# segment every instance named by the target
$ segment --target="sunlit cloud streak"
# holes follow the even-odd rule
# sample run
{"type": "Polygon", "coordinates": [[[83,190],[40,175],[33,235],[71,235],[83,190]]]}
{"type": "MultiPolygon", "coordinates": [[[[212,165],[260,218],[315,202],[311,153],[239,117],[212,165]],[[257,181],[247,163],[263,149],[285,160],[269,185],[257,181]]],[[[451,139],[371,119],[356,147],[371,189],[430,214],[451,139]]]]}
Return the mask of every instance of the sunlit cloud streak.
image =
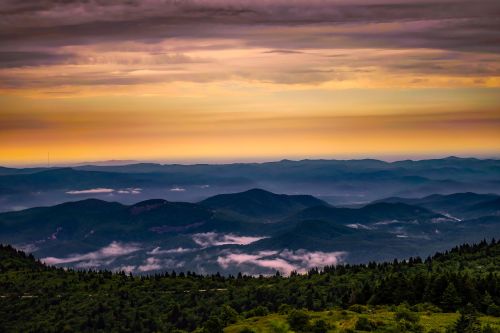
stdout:
{"type": "Polygon", "coordinates": [[[255,242],[262,239],[268,238],[268,236],[241,236],[233,234],[220,234],[213,232],[207,232],[205,233],[201,233],[193,234],[192,238],[194,242],[202,247],[218,246],[225,245],[247,245],[255,242]]]}
{"type": "Polygon", "coordinates": [[[89,194],[95,194],[112,193],[116,190],[108,188],[107,188],[93,188],[95,189],[77,190],[72,190],[65,192],[68,194],[74,195],[89,194]]]}
{"type": "Polygon", "coordinates": [[[255,266],[273,271],[279,271],[287,275],[294,271],[301,273],[305,273],[312,268],[321,268],[327,266],[336,265],[342,262],[347,253],[342,251],[332,252],[310,251],[301,249],[296,251],[286,249],[281,251],[262,251],[255,253],[233,252],[227,251],[218,256],[217,262],[222,268],[227,269],[232,266],[243,268],[250,270],[255,266]]]}
{"type": "Polygon", "coordinates": [[[68,256],[64,258],[50,257],[42,258],[41,261],[49,265],[60,264],[64,264],[85,261],[89,261],[89,265],[91,266],[98,263],[98,261],[105,259],[110,259],[133,253],[141,249],[137,244],[127,244],[114,241],[111,244],[96,251],[83,254],[73,254],[68,256]]]}

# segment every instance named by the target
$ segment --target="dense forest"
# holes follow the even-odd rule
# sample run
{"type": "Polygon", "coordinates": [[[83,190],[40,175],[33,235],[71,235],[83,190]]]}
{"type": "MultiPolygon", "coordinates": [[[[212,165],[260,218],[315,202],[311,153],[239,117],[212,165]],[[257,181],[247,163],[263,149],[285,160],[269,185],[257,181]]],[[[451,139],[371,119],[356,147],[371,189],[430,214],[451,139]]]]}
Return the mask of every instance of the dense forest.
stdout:
{"type": "MultiPolygon", "coordinates": [[[[219,274],[204,276],[189,272],[172,272],[150,276],[135,276],[122,272],[73,270],[46,266],[28,255],[9,246],[0,246],[0,332],[71,332],[75,331],[128,332],[178,332],[187,331],[222,332],[223,328],[242,319],[276,313],[287,314],[295,331],[328,332],[328,327],[306,326],[305,311],[323,311],[331,309],[355,309],[364,306],[394,306],[403,304],[396,314],[411,324],[412,312],[430,308],[434,311],[451,312],[461,311],[461,317],[449,328],[449,332],[491,332],[495,328],[481,326],[476,319],[478,315],[500,316],[500,242],[493,240],[471,245],[465,244],[425,259],[419,258],[382,263],[371,262],[365,265],[340,265],[314,269],[303,275],[293,273],[288,278],[277,273],[273,276],[223,276],[219,274]]],[[[423,331],[419,326],[402,325],[396,331],[423,331]]],[[[361,322],[358,331],[371,331],[370,324],[361,322]]],[[[248,332],[250,328],[240,330],[248,332]]]]}

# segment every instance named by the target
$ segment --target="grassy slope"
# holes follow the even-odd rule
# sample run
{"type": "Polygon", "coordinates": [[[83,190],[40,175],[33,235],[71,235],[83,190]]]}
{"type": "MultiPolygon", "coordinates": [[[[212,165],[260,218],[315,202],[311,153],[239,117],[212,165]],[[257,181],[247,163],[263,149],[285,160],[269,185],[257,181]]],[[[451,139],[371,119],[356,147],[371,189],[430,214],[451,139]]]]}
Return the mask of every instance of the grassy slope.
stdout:
{"type": "MultiPolygon", "coordinates": [[[[361,314],[356,312],[338,309],[333,309],[329,311],[312,312],[308,311],[312,322],[321,319],[326,321],[332,328],[328,332],[341,332],[346,329],[353,329],[358,317],[365,317],[382,324],[373,332],[386,332],[395,326],[394,313],[392,307],[378,307],[376,308],[371,308],[369,312],[361,314]]],[[[242,320],[224,329],[224,333],[238,333],[247,327],[257,333],[273,333],[278,332],[275,326],[286,327],[286,315],[276,314],[259,317],[254,317],[242,320]]],[[[432,329],[443,330],[455,322],[459,318],[459,313],[447,313],[419,312],[420,318],[420,323],[425,327],[425,331],[432,329]]],[[[480,320],[483,325],[489,324],[495,329],[500,330],[500,317],[481,316],[480,320]]]]}

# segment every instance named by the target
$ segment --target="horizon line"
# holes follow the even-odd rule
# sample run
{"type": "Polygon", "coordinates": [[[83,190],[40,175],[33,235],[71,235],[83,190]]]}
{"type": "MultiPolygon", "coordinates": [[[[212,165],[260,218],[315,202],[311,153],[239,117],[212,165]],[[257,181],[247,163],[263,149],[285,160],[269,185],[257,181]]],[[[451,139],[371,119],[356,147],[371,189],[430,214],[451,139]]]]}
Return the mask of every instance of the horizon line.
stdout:
{"type": "Polygon", "coordinates": [[[376,157],[361,156],[343,157],[317,157],[273,158],[251,158],[229,159],[185,159],[171,160],[153,159],[149,160],[145,159],[115,159],[96,161],[68,162],[55,163],[50,165],[39,163],[18,164],[2,163],[0,167],[13,168],[43,168],[47,169],[56,168],[66,168],[86,166],[100,166],[105,167],[134,165],[141,164],[155,164],[164,166],[171,165],[182,165],[186,166],[203,165],[220,165],[243,164],[256,164],[275,163],[287,161],[295,162],[308,161],[353,161],[374,160],[389,163],[394,163],[406,161],[412,161],[416,162],[421,161],[451,159],[453,158],[460,159],[496,160],[500,159],[500,154],[496,155],[489,154],[479,155],[459,155],[455,154],[449,155],[441,155],[423,154],[421,155],[404,156],[398,155],[388,155],[376,157]]]}

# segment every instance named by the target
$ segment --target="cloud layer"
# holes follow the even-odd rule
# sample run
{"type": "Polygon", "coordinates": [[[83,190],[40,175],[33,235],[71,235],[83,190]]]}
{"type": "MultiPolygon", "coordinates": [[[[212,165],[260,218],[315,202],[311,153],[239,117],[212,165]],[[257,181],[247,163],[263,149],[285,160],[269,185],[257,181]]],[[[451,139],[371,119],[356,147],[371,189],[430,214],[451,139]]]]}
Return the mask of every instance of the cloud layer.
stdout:
{"type": "Polygon", "coordinates": [[[205,233],[201,233],[193,234],[192,238],[195,243],[202,247],[218,246],[225,245],[247,245],[262,239],[267,238],[267,236],[241,236],[233,234],[220,234],[213,232],[209,232],[205,233]]]}
{"type": "Polygon", "coordinates": [[[348,253],[339,251],[335,252],[326,252],[301,250],[293,251],[286,249],[281,251],[261,251],[256,253],[232,252],[228,251],[218,257],[217,262],[222,268],[227,269],[233,266],[251,273],[255,268],[268,270],[268,272],[279,271],[287,275],[294,271],[301,273],[305,273],[310,269],[315,267],[320,268],[325,266],[338,265],[348,253]]]}
{"type": "Polygon", "coordinates": [[[402,0],[358,1],[304,1],[173,1],[75,1],[22,1],[7,1],[3,6],[0,17],[5,24],[0,27],[0,37],[4,42],[0,49],[0,64],[3,86],[11,88],[80,85],[84,86],[156,84],[175,81],[210,82],[233,79],[292,84],[304,83],[313,84],[331,81],[341,81],[367,76],[381,70],[388,72],[440,74],[455,76],[482,76],[495,77],[499,76],[498,55],[500,48],[497,42],[500,25],[497,14],[500,6],[497,0],[483,0],[476,2],[457,0],[414,1],[402,0]],[[40,80],[26,80],[40,74],[31,67],[63,66],[71,75],[54,72],[40,80]],[[225,67],[213,66],[224,63],[225,67]],[[244,57],[242,51],[252,58],[244,57]]]}
{"type": "Polygon", "coordinates": [[[135,252],[140,250],[139,246],[135,244],[127,244],[114,241],[107,246],[102,248],[97,251],[91,252],[84,254],[73,254],[63,258],[51,257],[42,258],[41,261],[49,265],[60,264],[64,264],[87,261],[88,265],[80,263],[80,266],[77,265],[77,267],[92,267],[99,266],[99,261],[101,260],[108,259],[106,260],[112,259],[135,252]]]}
{"type": "MultiPolygon", "coordinates": [[[[235,0],[163,0],[131,1],[67,0],[21,1],[5,0],[0,9],[0,140],[0,156],[9,156],[4,162],[45,161],[47,148],[61,161],[124,159],[174,159],[318,157],[352,154],[367,156],[383,154],[493,154],[499,151],[498,95],[500,88],[499,0],[431,0],[235,0]]],[[[137,190],[122,189],[122,194],[136,194],[137,190]]],[[[171,192],[183,192],[184,188],[172,187],[171,192]]]]}

